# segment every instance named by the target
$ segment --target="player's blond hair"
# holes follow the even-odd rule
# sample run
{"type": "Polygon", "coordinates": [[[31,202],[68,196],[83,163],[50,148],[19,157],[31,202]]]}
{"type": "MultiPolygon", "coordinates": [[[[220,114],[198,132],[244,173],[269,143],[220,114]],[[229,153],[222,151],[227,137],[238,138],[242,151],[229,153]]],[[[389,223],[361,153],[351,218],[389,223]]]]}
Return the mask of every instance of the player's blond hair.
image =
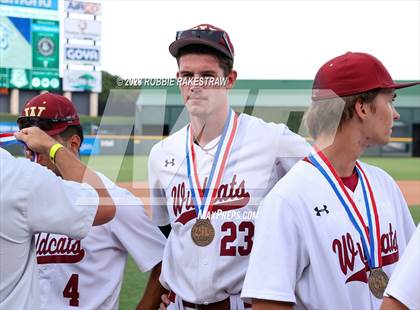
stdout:
{"type": "Polygon", "coordinates": [[[387,90],[380,89],[376,89],[364,93],[348,96],[322,100],[312,101],[312,102],[304,117],[304,121],[310,135],[313,139],[317,139],[321,133],[328,134],[333,134],[341,129],[344,123],[352,119],[354,115],[354,109],[356,102],[361,101],[368,104],[373,112],[377,111],[373,102],[377,95],[381,92],[387,90]]]}

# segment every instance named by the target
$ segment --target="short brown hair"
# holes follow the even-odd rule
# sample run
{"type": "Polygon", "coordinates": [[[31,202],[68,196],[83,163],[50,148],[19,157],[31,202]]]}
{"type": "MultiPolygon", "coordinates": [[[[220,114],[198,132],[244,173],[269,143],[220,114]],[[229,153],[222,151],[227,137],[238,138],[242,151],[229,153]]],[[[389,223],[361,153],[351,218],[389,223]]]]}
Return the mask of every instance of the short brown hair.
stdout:
{"type": "Polygon", "coordinates": [[[315,139],[322,133],[333,133],[336,129],[340,130],[345,122],[353,118],[354,114],[354,109],[356,102],[360,101],[368,104],[373,112],[376,112],[375,107],[372,103],[378,94],[383,91],[390,91],[383,89],[375,89],[370,91],[359,94],[322,100],[313,101],[305,115],[304,119],[310,136],[315,139]]]}
{"type": "Polygon", "coordinates": [[[185,55],[188,54],[208,54],[213,56],[217,58],[218,59],[220,68],[223,70],[225,78],[232,70],[233,68],[233,60],[229,58],[222,53],[217,50],[207,46],[198,44],[194,44],[183,47],[179,50],[178,55],[176,58],[177,60],[178,66],[180,57],[185,55]]]}
{"type": "Polygon", "coordinates": [[[81,125],[76,125],[74,126],[69,126],[62,132],[58,135],[65,141],[66,141],[72,137],[74,135],[75,135],[79,136],[80,140],[79,151],[84,139],[83,129],[81,125]]]}

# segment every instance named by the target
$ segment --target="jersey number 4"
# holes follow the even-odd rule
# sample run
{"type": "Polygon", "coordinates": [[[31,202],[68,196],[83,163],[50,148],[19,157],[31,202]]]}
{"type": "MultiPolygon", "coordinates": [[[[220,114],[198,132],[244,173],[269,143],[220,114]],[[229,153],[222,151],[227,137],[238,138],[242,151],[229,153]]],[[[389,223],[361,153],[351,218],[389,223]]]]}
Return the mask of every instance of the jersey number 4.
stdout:
{"type": "Polygon", "coordinates": [[[66,298],[70,298],[69,303],[70,306],[77,307],[79,306],[79,294],[78,290],[79,276],[78,274],[72,274],[66,286],[63,291],[63,296],[66,298]]]}
{"type": "Polygon", "coordinates": [[[252,222],[241,222],[238,227],[234,222],[225,222],[221,227],[222,232],[230,232],[225,236],[221,239],[220,256],[236,256],[238,252],[239,256],[246,256],[250,254],[253,245],[254,225],[252,222]],[[234,242],[237,238],[238,232],[245,232],[243,239],[244,243],[245,242],[244,246],[236,246],[229,244],[234,242]]]}

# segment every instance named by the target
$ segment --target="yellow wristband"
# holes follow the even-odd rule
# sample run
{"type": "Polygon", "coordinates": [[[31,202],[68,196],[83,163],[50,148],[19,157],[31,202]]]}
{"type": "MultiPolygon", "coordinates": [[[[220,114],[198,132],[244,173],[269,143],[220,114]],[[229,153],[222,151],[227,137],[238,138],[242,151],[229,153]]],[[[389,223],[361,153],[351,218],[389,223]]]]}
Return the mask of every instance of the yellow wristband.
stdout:
{"type": "Polygon", "coordinates": [[[55,158],[56,154],[59,149],[63,148],[63,145],[59,144],[61,143],[57,143],[55,144],[50,148],[49,155],[51,161],[55,164],[55,158]]]}

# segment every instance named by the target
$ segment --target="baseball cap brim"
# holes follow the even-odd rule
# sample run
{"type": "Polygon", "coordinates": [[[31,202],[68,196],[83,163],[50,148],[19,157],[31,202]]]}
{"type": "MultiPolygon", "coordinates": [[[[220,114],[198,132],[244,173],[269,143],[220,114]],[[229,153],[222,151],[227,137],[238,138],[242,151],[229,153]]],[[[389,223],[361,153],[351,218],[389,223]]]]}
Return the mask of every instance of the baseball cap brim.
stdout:
{"type": "MultiPolygon", "coordinates": [[[[52,129],[48,130],[43,129],[45,133],[46,133],[50,136],[54,136],[60,134],[66,130],[69,126],[75,126],[80,125],[80,120],[78,119],[74,119],[76,120],[70,120],[72,121],[54,123],[52,126],[52,129]]],[[[19,120],[21,118],[18,118],[18,122],[19,120]]],[[[26,117],[21,117],[24,118],[28,118],[26,117]]]]}
{"type": "Polygon", "coordinates": [[[207,46],[215,49],[221,52],[225,55],[231,59],[232,59],[232,55],[230,53],[226,48],[219,44],[210,41],[205,39],[197,38],[182,38],[184,39],[179,39],[170,44],[169,49],[169,51],[173,57],[178,57],[179,51],[182,48],[190,45],[194,45],[194,44],[207,46]]]}
{"type": "Polygon", "coordinates": [[[62,122],[58,122],[53,124],[53,128],[51,130],[45,131],[48,135],[53,136],[61,133],[66,130],[69,126],[76,126],[80,125],[80,120],[77,115],[77,117],[75,119],[68,121],[62,122]]]}
{"type": "Polygon", "coordinates": [[[407,83],[390,83],[383,85],[385,84],[379,85],[381,84],[376,85],[376,87],[372,88],[372,86],[357,90],[353,90],[347,93],[348,94],[343,94],[340,96],[347,96],[354,95],[366,92],[371,91],[375,89],[399,89],[417,85],[420,84],[420,82],[409,82],[407,83]]]}
{"type": "Polygon", "coordinates": [[[391,88],[398,89],[412,86],[419,85],[420,83],[420,82],[411,82],[407,83],[395,83],[392,85],[388,87],[385,88],[391,88]]]}

